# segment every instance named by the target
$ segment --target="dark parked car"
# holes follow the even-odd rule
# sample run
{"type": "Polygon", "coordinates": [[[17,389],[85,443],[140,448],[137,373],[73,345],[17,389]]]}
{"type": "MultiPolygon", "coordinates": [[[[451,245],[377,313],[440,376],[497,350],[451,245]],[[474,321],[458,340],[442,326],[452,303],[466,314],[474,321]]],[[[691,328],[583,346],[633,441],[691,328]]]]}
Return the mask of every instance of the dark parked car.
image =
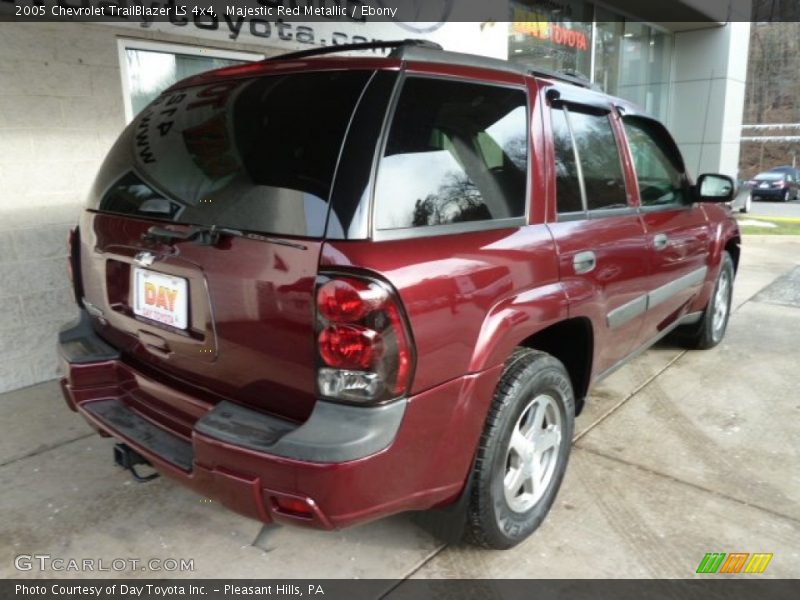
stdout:
{"type": "Polygon", "coordinates": [[[775,170],[758,174],[750,183],[752,200],[779,200],[786,202],[800,198],[800,185],[796,173],[789,171],[781,171],[775,170]]]}
{"type": "Polygon", "coordinates": [[[800,169],[791,166],[785,165],[784,166],[780,166],[769,169],[769,172],[776,172],[789,173],[793,175],[796,181],[800,175],[800,169]]]}
{"type": "Polygon", "coordinates": [[[256,519],[331,529],[411,510],[440,509],[476,543],[502,549],[518,543],[538,527],[554,501],[567,465],[575,419],[592,385],[675,329],[694,348],[718,345],[726,330],[741,237],[728,208],[734,184],[727,176],[705,175],[692,184],[677,146],[664,126],[628,102],[582,87],[581,80],[481,57],[444,52],[427,44],[401,42],[388,57],[314,56],[300,53],[196,76],[167,89],[126,128],[104,161],[72,240],[70,266],[81,318],[60,334],[65,400],[101,433],[118,439],[117,462],[135,472],[144,463],[241,513],[256,519]]]}

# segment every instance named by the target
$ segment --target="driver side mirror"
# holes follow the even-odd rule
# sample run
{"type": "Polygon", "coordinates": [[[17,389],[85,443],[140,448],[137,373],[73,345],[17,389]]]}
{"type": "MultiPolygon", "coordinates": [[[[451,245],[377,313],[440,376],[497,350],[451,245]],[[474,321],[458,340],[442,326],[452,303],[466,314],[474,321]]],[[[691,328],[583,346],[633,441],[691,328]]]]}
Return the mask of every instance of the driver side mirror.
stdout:
{"type": "Polygon", "coordinates": [[[700,202],[709,202],[724,203],[729,202],[733,199],[735,190],[735,185],[732,178],[721,174],[704,174],[699,176],[694,191],[695,201],[700,202]]]}

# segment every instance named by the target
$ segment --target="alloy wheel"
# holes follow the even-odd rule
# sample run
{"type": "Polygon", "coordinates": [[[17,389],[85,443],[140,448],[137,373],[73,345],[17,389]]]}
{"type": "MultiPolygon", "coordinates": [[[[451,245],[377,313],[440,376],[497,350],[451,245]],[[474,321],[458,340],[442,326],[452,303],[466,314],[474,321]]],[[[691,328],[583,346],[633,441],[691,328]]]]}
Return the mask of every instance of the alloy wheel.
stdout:
{"type": "Polygon", "coordinates": [[[727,270],[723,270],[720,275],[714,299],[712,325],[712,331],[715,340],[719,339],[725,327],[730,307],[730,298],[732,289],[730,275],[727,270]]]}
{"type": "Polygon", "coordinates": [[[512,432],[506,456],[506,469],[503,482],[505,498],[509,508],[515,512],[524,513],[536,504],[545,493],[557,470],[562,436],[562,418],[556,400],[547,394],[540,394],[533,398],[522,412],[512,432]]]}

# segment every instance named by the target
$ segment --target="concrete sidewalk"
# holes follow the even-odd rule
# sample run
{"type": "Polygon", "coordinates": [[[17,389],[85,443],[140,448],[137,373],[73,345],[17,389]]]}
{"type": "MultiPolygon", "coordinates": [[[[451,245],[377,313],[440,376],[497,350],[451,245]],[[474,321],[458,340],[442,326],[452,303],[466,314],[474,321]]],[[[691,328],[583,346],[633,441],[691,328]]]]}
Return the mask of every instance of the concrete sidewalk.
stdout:
{"type": "Polygon", "coordinates": [[[706,552],[767,552],[775,554],[763,577],[800,577],[800,359],[800,240],[747,240],[735,290],[735,311],[726,340],[718,349],[688,353],[666,342],[648,351],[595,388],[577,424],[576,441],[566,479],[548,520],[533,537],[513,550],[495,553],[466,546],[444,547],[407,514],[336,533],[263,526],[208,502],[166,479],[139,486],[111,463],[112,440],[100,438],[63,404],[55,381],[0,396],[0,577],[69,577],[93,575],[36,570],[20,572],[13,567],[15,555],[40,553],[69,559],[159,558],[194,559],[194,572],[174,573],[131,571],[99,573],[95,576],[155,577],[168,576],[278,578],[514,577],[518,578],[691,577],[706,552]]]}

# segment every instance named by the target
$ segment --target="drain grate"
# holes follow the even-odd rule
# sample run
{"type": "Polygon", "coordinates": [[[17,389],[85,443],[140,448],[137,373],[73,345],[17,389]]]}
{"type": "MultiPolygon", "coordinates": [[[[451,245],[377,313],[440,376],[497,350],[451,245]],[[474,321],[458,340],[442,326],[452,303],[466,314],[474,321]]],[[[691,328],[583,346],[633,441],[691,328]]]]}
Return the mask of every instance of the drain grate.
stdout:
{"type": "Polygon", "coordinates": [[[787,306],[791,306],[800,308],[800,267],[795,267],[793,270],[781,276],[755,296],[753,300],[763,302],[787,306]]]}

